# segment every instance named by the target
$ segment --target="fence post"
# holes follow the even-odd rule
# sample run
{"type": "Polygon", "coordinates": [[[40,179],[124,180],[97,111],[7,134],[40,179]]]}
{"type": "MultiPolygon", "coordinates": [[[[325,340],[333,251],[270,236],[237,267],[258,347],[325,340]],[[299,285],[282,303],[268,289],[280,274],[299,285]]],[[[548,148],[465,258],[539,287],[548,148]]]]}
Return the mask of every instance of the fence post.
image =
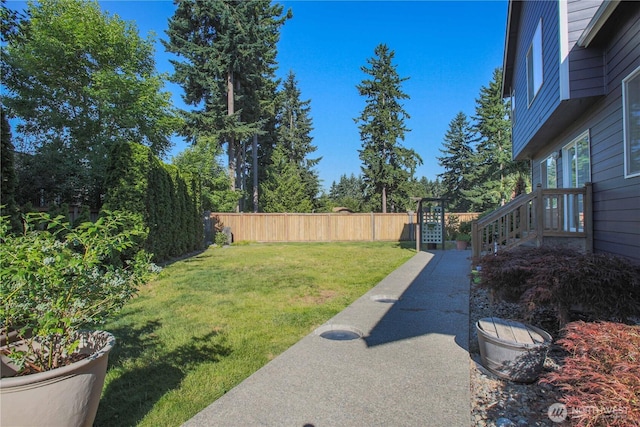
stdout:
{"type": "Polygon", "coordinates": [[[371,213],[371,241],[374,242],[376,241],[376,219],[372,211],[371,213]]]}

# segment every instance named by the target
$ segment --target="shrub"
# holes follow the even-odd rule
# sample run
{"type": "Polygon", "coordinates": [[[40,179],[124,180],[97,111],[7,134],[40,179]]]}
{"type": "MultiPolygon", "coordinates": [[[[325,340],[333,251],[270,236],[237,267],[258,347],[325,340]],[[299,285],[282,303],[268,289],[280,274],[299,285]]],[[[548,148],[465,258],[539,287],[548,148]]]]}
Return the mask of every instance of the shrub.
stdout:
{"type": "Polygon", "coordinates": [[[457,215],[449,214],[446,218],[445,229],[446,235],[448,240],[454,240],[459,231],[460,224],[459,222],[459,218],[457,215]]]}
{"type": "Polygon", "coordinates": [[[121,143],[114,146],[110,154],[109,168],[107,175],[110,186],[105,199],[104,208],[112,210],[123,210],[138,214],[150,232],[144,246],[148,252],[152,253],[155,261],[163,261],[202,248],[204,240],[201,203],[200,184],[195,178],[186,174],[181,174],[175,166],[166,165],[153,155],[148,147],[132,143],[121,143]]]}
{"type": "Polygon", "coordinates": [[[632,264],[628,259],[607,254],[583,254],[567,248],[544,247],[538,248],[516,248],[510,251],[504,251],[482,257],[479,262],[482,268],[480,286],[491,290],[494,296],[510,302],[520,302],[530,314],[538,309],[553,308],[561,326],[569,322],[569,316],[571,308],[578,308],[586,312],[592,319],[626,321],[630,317],[640,315],[640,266],[632,264]]]}
{"type": "Polygon", "coordinates": [[[554,384],[565,393],[560,400],[567,406],[568,414],[576,426],[640,426],[640,327],[608,322],[594,323],[586,323],[581,321],[569,323],[564,330],[564,337],[557,342],[569,353],[558,371],[548,373],[539,381],[554,384]]]}
{"type": "Polygon", "coordinates": [[[106,212],[95,223],[85,222],[74,229],[62,215],[54,218],[44,213],[27,214],[23,234],[10,233],[7,217],[0,217],[0,293],[2,300],[0,307],[0,333],[7,338],[13,330],[25,341],[26,349],[9,348],[8,355],[21,369],[29,368],[37,371],[54,369],[70,362],[79,343],[82,328],[101,323],[123,306],[134,294],[138,286],[148,278],[150,273],[149,255],[139,248],[146,232],[131,214],[106,212]]]}

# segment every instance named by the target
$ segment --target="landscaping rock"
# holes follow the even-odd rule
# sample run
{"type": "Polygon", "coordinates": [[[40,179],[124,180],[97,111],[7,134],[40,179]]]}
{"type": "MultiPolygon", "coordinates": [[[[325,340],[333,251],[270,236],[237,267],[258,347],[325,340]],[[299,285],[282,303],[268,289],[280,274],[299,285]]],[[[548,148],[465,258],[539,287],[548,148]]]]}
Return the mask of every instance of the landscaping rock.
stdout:
{"type": "MultiPolygon", "coordinates": [[[[491,302],[487,291],[471,286],[470,297],[470,336],[469,349],[472,360],[470,369],[471,375],[471,426],[482,426],[506,427],[515,426],[538,426],[552,427],[556,425],[548,417],[547,412],[550,405],[559,401],[561,395],[559,390],[548,384],[523,384],[501,379],[485,369],[481,366],[475,326],[478,319],[492,316],[510,319],[522,320],[524,314],[517,304],[502,303],[497,301],[491,302]]],[[[562,350],[556,346],[551,347],[544,366],[545,371],[556,370],[563,355],[562,350]]]]}

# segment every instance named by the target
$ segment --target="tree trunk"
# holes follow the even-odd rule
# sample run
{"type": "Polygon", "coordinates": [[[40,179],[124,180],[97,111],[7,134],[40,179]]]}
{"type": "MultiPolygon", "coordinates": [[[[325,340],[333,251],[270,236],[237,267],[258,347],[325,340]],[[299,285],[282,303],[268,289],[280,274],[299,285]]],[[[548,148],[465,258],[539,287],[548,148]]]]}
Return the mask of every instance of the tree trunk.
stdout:
{"type": "Polygon", "coordinates": [[[257,155],[258,138],[257,134],[254,134],[253,139],[252,145],[253,171],[253,208],[255,214],[259,211],[258,184],[258,153],[257,155]]]}
{"type": "Polygon", "coordinates": [[[383,186],[382,189],[382,213],[387,213],[387,201],[386,186],[383,186]]]}
{"type": "Polygon", "coordinates": [[[244,142],[241,146],[237,147],[236,154],[236,162],[235,166],[236,170],[236,175],[235,177],[236,181],[235,185],[237,190],[238,188],[241,192],[241,196],[239,200],[236,208],[236,212],[239,212],[244,209],[244,188],[243,183],[244,155],[244,142]]]}
{"type": "MultiPolygon", "coordinates": [[[[235,147],[235,140],[233,136],[229,134],[228,139],[228,170],[230,182],[230,188],[233,192],[235,189],[236,160],[235,147]]],[[[228,115],[230,116],[234,114],[234,89],[233,74],[231,70],[228,70],[227,77],[227,97],[228,115]]]]}

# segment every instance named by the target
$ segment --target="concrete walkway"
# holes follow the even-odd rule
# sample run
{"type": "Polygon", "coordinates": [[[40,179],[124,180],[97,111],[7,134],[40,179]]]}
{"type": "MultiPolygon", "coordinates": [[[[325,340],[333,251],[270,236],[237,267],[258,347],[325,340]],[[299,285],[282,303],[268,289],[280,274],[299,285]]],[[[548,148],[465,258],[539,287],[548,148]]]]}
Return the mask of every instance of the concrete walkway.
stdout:
{"type": "Polygon", "coordinates": [[[304,338],[184,424],[189,427],[204,426],[429,426],[470,426],[469,357],[468,353],[469,279],[470,251],[434,251],[418,253],[367,293],[314,332],[304,338]],[[347,340],[355,333],[361,333],[361,338],[347,340]],[[321,337],[328,334],[340,340],[332,340],[321,337]]]}

